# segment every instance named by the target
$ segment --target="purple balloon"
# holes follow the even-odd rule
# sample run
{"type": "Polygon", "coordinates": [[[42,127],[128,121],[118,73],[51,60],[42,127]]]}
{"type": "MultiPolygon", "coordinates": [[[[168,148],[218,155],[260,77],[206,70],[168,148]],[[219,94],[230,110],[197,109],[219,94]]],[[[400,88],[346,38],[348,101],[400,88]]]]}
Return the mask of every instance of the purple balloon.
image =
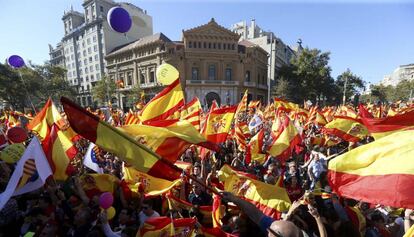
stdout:
{"type": "Polygon", "coordinates": [[[113,195],[109,192],[105,192],[100,195],[99,202],[100,206],[104,209],[107,209],[112,206],[114,200],[113,199],[113,195]]]}
{"type": "Polygon", "coordinates": [[[24,66],[25,64],[24,59],[17,55],[13,55],[11,56],[7,59],[9,65],[15,68],[20,68],[24,66]]]}
{"type": "Polygon", "coordinates": [[[121,7],[113,7],[108,11],[107,20],[110,26],[113,30],[118,32],[121,33],[125,33],[129,31],[132,25],[132,21],[128,11],[121,7]]]}

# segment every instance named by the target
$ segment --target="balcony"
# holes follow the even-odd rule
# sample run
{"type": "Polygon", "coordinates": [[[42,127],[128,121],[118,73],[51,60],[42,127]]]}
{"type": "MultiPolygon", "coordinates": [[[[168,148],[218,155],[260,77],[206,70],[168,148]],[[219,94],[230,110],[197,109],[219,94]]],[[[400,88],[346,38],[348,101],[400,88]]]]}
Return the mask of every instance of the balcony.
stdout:
{"type": "Polygon", "coordinates": [[[247,87],[256,87],[256,82],[244,82],[244,86],[247,87]]]}
{"type": "Polygon", "coordinates": [[[237,86],[239,85],[239,81],[234,81],[216,80],[186,80],[186,85],[220,85],[233,86],[237,86]]]}

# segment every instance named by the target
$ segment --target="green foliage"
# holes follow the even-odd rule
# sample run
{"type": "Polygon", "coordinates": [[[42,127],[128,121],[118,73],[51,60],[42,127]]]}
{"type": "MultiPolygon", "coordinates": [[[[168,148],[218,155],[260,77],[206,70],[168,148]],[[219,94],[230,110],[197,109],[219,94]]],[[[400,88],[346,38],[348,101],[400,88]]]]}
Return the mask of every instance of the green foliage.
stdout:
{"type": "Polygon", "coordinates": [[[30,107],[32,104],[39,108],[40,108],[45,101],[50,97],[55,101],[59,100],[61,96],[73,97],[76,95],[76,91],[65,79],[66,70],[61,68],[53,66],[49,64],[39,65],[31,65],[30,62],[28,66],[17,70],[12,68],[5,64],[0,64],[0,98],[6,101],[12,105],[15,110],[22,110],[26,107],[30,107]]]}
{"type": "Polygon", "coordinates": [[[347,80],[346,91],[346,97],[347,101],[350,101],[351,97],[352,97],[359,93],[357,92],[365,88],[365,84],[363,80],[358,76],[354,74],[349,70],[351,69],[348,69],[336,78],[335,84],[341,93],[343,95],[345,83],[347,80]]]}
{"type": "Polygon", "coordinates": [[[385,86],[380,84],[378,85],[372,85],[370,89],[371,89],[371,92],[370,97],[371,101],[376,102],[380,101],[383,102],[390,102],[388,103],[399,101],[397,100],[407,101],[411,99],[413,99],[409,96],[414,97],[414,81],[403,80],[396,85],[398,86],[385,86]]]}
{"type": "Polygon", "coordinates": [[[92,94],[94,98],[99,100],[98,101],[102,104],[106,104],[112,97],[116,95],[116,89],[117,87],[115,82],[111,80],[106,76],[104,76],[101,80],[97,82],[97,83],[92,89],[92,94]]]}
{"type": "Polygon", "coordinates": [[[279,74],[280,78],[273,90],[274,95],[284,94],[293,101],[297,103],[301,103],[305,100],[317,100],[317,98],[326,98],[327,102],[333,102],[337,101],[339,97],[337,88],[333,79],[330,74],[331,73],[331,69],[328,64],[329,60],[329,52],[322,52],[317,49],[313,49],[305,48],[297,57],[292,60],[291,65],[282,67],[279,74]],[[290,82],[286,84],[283,80],[290,82]]]}
{"type": "Polygon", "coordinates": [[[140,98],[141,89],[138,84],[136,84],[129,90],[122,93],[125,94],[130,107],[134,107],[132,106],[141,99],[140,98]]]}

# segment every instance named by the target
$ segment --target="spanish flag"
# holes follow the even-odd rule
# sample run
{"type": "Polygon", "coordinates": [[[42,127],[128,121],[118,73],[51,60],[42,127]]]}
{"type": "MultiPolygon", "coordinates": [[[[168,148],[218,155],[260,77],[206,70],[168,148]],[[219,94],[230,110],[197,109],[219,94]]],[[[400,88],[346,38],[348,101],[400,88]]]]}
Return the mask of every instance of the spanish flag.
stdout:
{"type": "Polygon", "coordinates": [[[296,103],[289,102],[285,100],[278,98],[275,97],[274,100],[274,106],[276,110],[281,111],[290,112],[290,111],[299,109],[299,105],[295,104],[296,103]]]}
{"type": "Polygon", "coordinates": [[[208,141],[216,143],[221,143],[225,142],[231,126],[237,107],[233,105],[233,107],[222,108],[211,111],[207,118],[206,122],[206,126],[205,130],[203,134],[208,141]]]}
{"type": "Polygon", "coordinates": [[[192,124],[199,132],[200,130],[200,126],[202,110],[200,101],[199,100],[197,97],[194,97],[193,100],[186,104],[182,110],[181,114],[181,118],[182,120],[186,120],[192,124]]]}
{"type": "Polygon", "coordinates": [[[414,139],[413,141],[414,131],[403,131],[392,134],[369,144],[361,146],[335,158],[329,162],[329,167],[328,175],[331,186],[335,192],[342,196],[364,201],[370,203],[381,204],[394,207],[414,208],[414,197],[411,192],[414,188],[414,139]]]}
{"type": "Polygon", "coordinates": [[[264,130],[262,129],[252,137],[248,145],[250,149],[251,157],[252,160],[255,160],[262,164],[264,163],[266,158],[266,154],[263,153],[262,148],[263,150],[264,140],[264,130]]]}
{"type": "Polygon", "coordinates": [[[175,113],[179,111],[180,107],[184,106],[184,94],[181,87],[180,80],[181,79],[177,79],[171,84],[163,90],[147,103],[141,111],[140,120],[144,123],[148,121],[164,120],[175,114],[175,113]]]}
{"type": "Polygon", "coordinates": [[[164,179],[160,179],[139,171],[132,167],[128,167],[124,166],[122,172],[123,170],[123,179],[126,183],[131,191],[138,194],[140,186],[142,188],[146,197],[157,196],[167,192],[176,186],[182,184],[180,179],[173,181],[169,181],[164,179]]]}
{"type": "Polygon", "coordinates": [[[153,151],[148,148],[144,145],[137,142],[132,138],[126,134],[104,122],[99,120],[99,118],[77,105],[65,97],[61,97],[61,102],[66,113],[70,124],[74,130],[85,138],[94,143],[103,149],[114,154],[140,171],[148,174],[152,176],[169,180],[175,180],[179,178],[182,170],[167,160],[161,158],[153,151]]]}
{"type": "Polygon", "coordinates": [[[222,224],[221,219],[224,217],[225,213],[225,206],[222,205],[220,196],[213,194],[213,198],[212,213],[213,227],[218,227],[222,226],[222,224]]]}
{"type": "Polygon", "coordinates": [[[85,174],[81,176],[82,186],[85,191],[97,189],[100,192],[109,192],[113,193],[120,182],[120,181],[116,176],[108,174],[102,174],[88,173],[90,174],[85,174]]]}
{"type": "Polygon", "coordinates": [[[187,218],[173,219],[172,221],[170,217],[153,217],[155,218],[150,218],[146,220],[143,226],[138,230],[137,236],[142,237],[157,237],[164,236],[162,237],[184,236],[191,236],[197,221],[195,218],[187,218]]]}
{"type": "Polygon", "coordinates": [[[413,237],[414,235],[414,225],[412,225],[404,235],[403,237],[413,237]]]}
{"type": "Polygon", "coordinates": [[[211,150],[219,151],[219,147],[215,144],[208,142],[191,123],[185,120],[180,121],[176,120],[166,120],[164,121],[160,121],[148,122],[147,125],[131,125],[118,128],[123,132],[129,135],[145,145],[149,148],[154,151],[162,157],[174,163],[184,151],[192,144],[194,144],[205,147],[211,150]]]}
{"type": "Polygon", "coordinates": [[[374,118],[374,116],[365,108],[363,104],[359,104],[358,107],[358,115],[363,118],[374,118]]]}
{"type": "Polygon", "coordinates": [[[279,122],[278,131],[272,133],[273,141],[267,152],[271,155],[279,158],[283,160],[288,159],[291,155],[293,150],[297,145],[301,143],[302,139],[296,128],[287,116],[282,116],[284,117],[278,118],[279,122]]]}
{"type": "Polygon", "coordinates": [[[325,134],[334,135],[346,141],[351,142],[357,142],[364,138],[368,135],[368,129],[363,125],[361,120],[349,117],[341,116],[335,116],[334,120],[325,125],[322,130],[325,134]]]}
{"type": "Polygon", "coordinates": [[[43,149],[47,157],[50,166],[53,172],[53,175],[56,180],[66,180],[71,172],[70,161],[77,155],[77,150],[73,143],[79,137],[72,129],[67,122],[58,111],[50,98],[43,108],[27,126],[29,130],[37,134],[41,141],[43,149]]]}
{"type": "MultiPolygon", "coordinates": [[[[173,195],[170,192],[165,195],[165,197],[169,203],[170,208],[177,210],[181,210],[180,209],[189,211],[193,208],[193,204],[190,203],[184,200],[178,198],[173,195]]],[[[203,216],[203,224],[212,224],[212,206],[199,206],[199,210],[200,212],[203,216]]],[[[165,211],[166,207],[166,206],[162,207],[165,211]]]]}
{"type": "Polygon", "coordinates": [[[362,122],[367,128],[370,133],[376,140],[383,137],[398,131],[410,129],[414,129],[414,110],[406,113],[397,115],[391,117],[379,118],[362,118],[362,122]]]}
{"type": "Polygon", "coordinates": [[[266,215],[270,216],[276,219],[280,219],[280,213],[288,210],[291,203],[289,198],[285,189],[276,185],[267,184],[257,180],[250,178],[235,171],[228,165],[224,165],[219,172],[219,177],[220,181],[224,182],[224,187],[225,191],[231,192],[236,195],[255,205],[257,207],[266,215]]]}

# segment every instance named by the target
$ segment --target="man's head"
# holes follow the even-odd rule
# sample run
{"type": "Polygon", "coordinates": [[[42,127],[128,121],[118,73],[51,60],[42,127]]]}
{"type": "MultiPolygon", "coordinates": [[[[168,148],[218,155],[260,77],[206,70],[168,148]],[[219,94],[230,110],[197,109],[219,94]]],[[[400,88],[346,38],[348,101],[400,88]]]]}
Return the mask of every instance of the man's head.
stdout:
{"type": "Polygon", "coordinates": [[[124,210],[123,208],[119,214],[119,222],[122,224],[124,224],[128,222],[129,221],[131,212],[127,209],[124,208],[124,210]]]}
{"type": "Polygon", "coordinates": [[[143,204],[142,205],[142,209],[143,213],[147,216],[151,216],[154,212],[152,208],[153,204],[151,200],[144,200],[143,204]]]}
{"type": "Polygon", "coordinates": [[[201,174],[201,164],[197,162],[194,164],[193,170],[193,174],[196,176],[197,176],[201,174]]]}
{"type": "Polygon", "coordinates": [[[271,237],[303,237],[303,234],[301,229],[299,228],[293,223],[289,221],[284,221],[280,220],[282,221],[275,221],[273,222],[268,230],[268,236],[271,237]]]}
{"type": "Polygon", "coordinates": [[[90,223],[92,217],[91,216],[91,210],[89,208],[85,207],[81,209],[77,212],[76,218],[74,219],[74,223],[76,227],[80,227],[89,223],[90,223]]]}

